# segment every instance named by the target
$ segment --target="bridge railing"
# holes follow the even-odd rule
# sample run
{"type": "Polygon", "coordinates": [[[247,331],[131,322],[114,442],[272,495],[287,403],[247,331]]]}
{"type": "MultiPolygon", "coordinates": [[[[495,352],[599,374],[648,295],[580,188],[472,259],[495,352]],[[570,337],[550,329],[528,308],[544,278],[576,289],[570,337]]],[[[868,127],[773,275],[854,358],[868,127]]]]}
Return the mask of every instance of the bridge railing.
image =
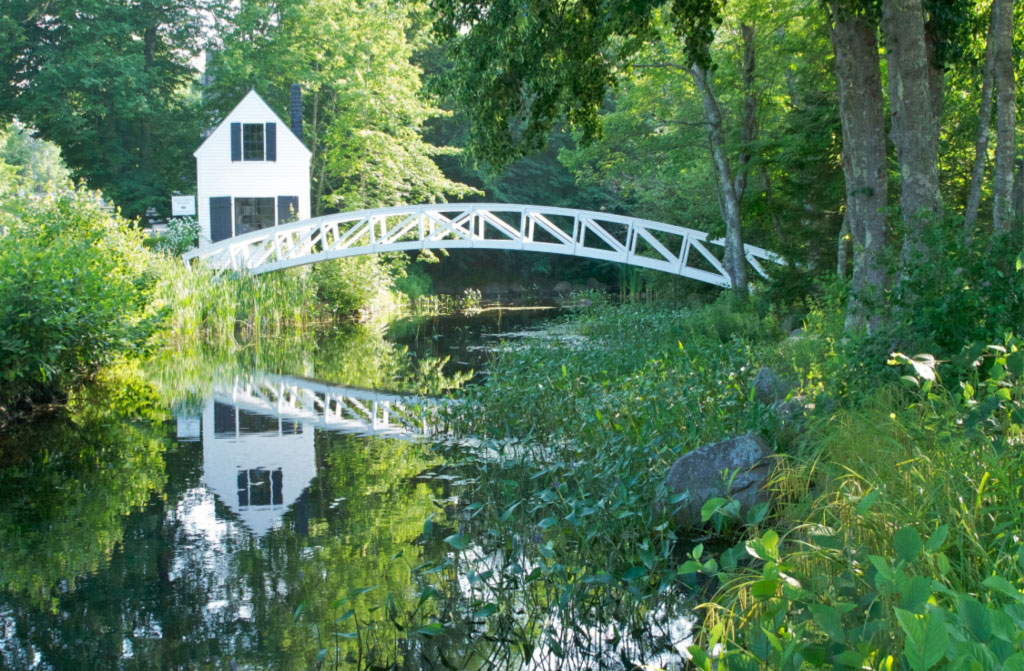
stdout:
{"type": "MultiPolygon", "coordinates": [[[[335,258],[382,252],[423,249],[460,248],[522,250],[572,255],[638,266],[687,277],[726,288],[732,284],[718,253],[725,241],[711,238],[705,232],[665,223],[593,211],[514,204],[474,203],[418,205],[362,210],[328,215],[252,232],[203,247],[183,255],[187,264],[199,259],[218,271],[246,271],[257,274],[335,258]]],[[[782,263],[782,257],[760,247],[744,245],[744,255],[751,267],[761,276],[767,276],[762,262],[782,263]]]]}

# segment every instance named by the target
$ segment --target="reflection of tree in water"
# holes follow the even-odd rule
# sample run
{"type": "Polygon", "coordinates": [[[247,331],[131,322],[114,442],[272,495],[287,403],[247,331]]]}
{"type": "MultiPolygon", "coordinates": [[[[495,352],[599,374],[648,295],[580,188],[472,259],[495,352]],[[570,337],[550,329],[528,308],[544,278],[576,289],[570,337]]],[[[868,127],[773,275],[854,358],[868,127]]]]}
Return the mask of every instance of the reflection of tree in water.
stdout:
{"type": "Polygon", "coordinates": [[[272,339],[256,339],[236,347],[215,347],[194,343],[168,349],[160,353],[150,369],[149,376],[167,405],[191,399],[193,406],[199,407],[216,382],[257,371],[314,379],[335,385],[386,390],[402,393],[435,394],[460,387],[469,376],[462,373],[444,374],[445,358],[413,357],[406,347],[387,340],[385,326],[350,325],[326,333],[296,332],[272,339]]]}
{"type": "MultiPolygon", "coordinates": [[[[368,440],[318,432],[316,440],[318,475],[297,502],[293,503],[279,526],[260,538],[248,532],[202,484],[202,449],[200,443],[181,443],[165,452],[168,484],[164,494],[149,496],[150,484],[163,485],[162,477],[134,490],[118,480],[93,479],[89,485],[90,500],[112,506],[121,488],[145,505],[125,518],[123,507],[100,518],[118,523],[117,539],[88,564],[61,562],[59,572],[49,566],[47,545],[62,545],[58,539],[38,537],[16,556],[44,562],[27,561],[24,571],[30,585],[47,583],[52,576],[75,575],[83,565],[85,574],[72,583],[77,589],[58,594],[48,609],[23,588],[6,594],[0,611],[10,623],[8,638],[0,641],[5,664],[39,655],[45,669],[227,668],[233,658],[239,668],[313,669],[320,651],[333,637],[330,660],[355,660],[355,666],[368,666],[367,643],[330,635],[335,631],[354,631],[354,623],[386,622],[386,612],[408,610],[409,567],[421,561],[423,547],[416,541],[439,493],[415,477],[430,467],[422,446],[395,440],[368,440]],[[340,606],[331,605],[357,589],[378,587],[340,606]],[[351,607],[356,614],[336,626],[335,619],[351,607]],[[301,616],[293,617],[300,603],[304,603],[301,616]]],[[[96,548],[96,528],[73,529],[80,522],[72,519],[63,523],[75,546],[96,548]]],[[[139,431],[124,424],[111,424],[109,431],[129,445],[139,431]]],[[[393,631],[382,632],[389,644],[377,654],[398,659],[393,631]]],[[[9,529],[25,518],[15,516],[7,505],[3,519],[9,529]]],[[[20,507],[35,509],[43,504],[25,500],[20,507]]],[[[132,466],[144,473],[137,456],[132,466]]],[[[105,458],[116,454],[98,448],[105,458]]]]}
{"type": "Polygon", "coordinates": [[[35,607],[47,608],[58,593],[75,590],[77,576],[98,571],[123,537],[123,515],[146,504],[152,492],[161,489],[165,482],[163,454],[166,445],[148,427],[123,423],[120,419],[109,414],[74,419],[64,412],[28,424],[15,426],[5,431],[0,448],[0,537],[0,583],[12,593],[29,600],[35,607]]]}

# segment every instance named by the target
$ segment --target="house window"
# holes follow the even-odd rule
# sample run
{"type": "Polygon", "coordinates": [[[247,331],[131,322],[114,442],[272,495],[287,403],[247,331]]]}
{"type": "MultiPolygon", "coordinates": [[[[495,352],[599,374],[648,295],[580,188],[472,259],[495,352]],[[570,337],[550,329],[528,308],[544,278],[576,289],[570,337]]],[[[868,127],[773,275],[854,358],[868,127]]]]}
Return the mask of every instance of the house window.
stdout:
{"type": "Polygon", "coordinates": [[[237,477],[239,510],[247,510],[251,506],[271,506],[275,507],[283,505],[283,473],[281,467],[272,471],[262,468],[239,470],[237,477]]]}
{"type": "Polygon", "coordinates": [[[273,226],[275,222],[275,207],[273,198],[235,198],[235,236],[273,226]]]}
{"type": "Polygon", "coordinates": [[[248,161],[264,161],[264,128],[263,124],[242,124],[243,156],[243,160],[248,161]]]}

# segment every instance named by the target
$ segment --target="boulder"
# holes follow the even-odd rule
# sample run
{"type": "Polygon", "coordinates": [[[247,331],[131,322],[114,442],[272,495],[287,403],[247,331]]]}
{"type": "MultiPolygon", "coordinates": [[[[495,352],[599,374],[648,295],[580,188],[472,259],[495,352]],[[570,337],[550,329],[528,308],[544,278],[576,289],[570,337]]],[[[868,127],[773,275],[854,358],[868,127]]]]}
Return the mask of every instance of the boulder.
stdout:
{"type": "Polygon", "coordinates": [[[666,479],[667,488],[673,494],[685,492],[690,493],[676,514],[676,523],[682,527],[697,527],[701,525],[701,508],[707,500],[716,497],[728,496],[739,501],[741,517],[753,504],[768,500],[763,488],[771,474],[772,465],[767,458],[772,452],[760,437],[751,433],[703,446],[680,457],[672,466],[666,479]],[[727,491],[723,473],[727,469],[730,475],[735,474],[727,491]]]}
{"type": "Polygon", "coordinates": [[[766,367],[762,367],[758,371],[753,380],[754,394],[756,400],[765,405],[770,405],[787,397],[794,387],[794,385],[781,379],[775,372],[766,367]]]}

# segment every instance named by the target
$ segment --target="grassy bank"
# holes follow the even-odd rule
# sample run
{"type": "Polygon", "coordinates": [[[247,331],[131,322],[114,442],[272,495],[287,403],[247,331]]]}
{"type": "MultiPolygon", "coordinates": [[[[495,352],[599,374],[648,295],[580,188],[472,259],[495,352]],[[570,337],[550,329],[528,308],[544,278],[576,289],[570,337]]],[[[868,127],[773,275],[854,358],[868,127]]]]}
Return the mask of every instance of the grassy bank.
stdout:
{"type": "MultiPolygon", "coordinates": [[[[1024,505],[1024,398],[1022,341],[1010,334],[975,343],[951,357],[877,356],[885,343],[842,333],[841,291],[812,304],[799,337],[788,337],[768,306],[733,307],[727,299],[697,310],[660,306],[597,307],[579,312],[563,325],[564,337],[510,347],[493,361],[484,384],[467,390],[468,401],[451,420],[462,433],[491,436],[489,457],[451,453],[454,467],[471,485],[450,517],[460,519],[459,535],[482,540],[472,550],[522,572],[517,580],[489,585],[496,609],[487,633],[521,638],[571,660],[579,649],[563,623],[582,629],[617,622],[615,637],[657,639],[658,621],[682,602],[697,604],[698,626],[690,652],[693,666],[704,669],[899,668],[1017,669],[1024,660],[1024,505]],[[704,530],[678,530],[670,517],[678,498],[665,489],[664,476],[675,459],[700,445],[750,431],[760,434],[780,455],[770,486],[773,505],[740,518],[727,502],[707,508],[704,530]],[[768,366],[795,385],[792,395],[807,407],[805,419],[796,418],[754,401],[751,381],[760,366],[768,366]],[[523,594],[544,593],[543,604],[558,616],[525,628],[510,613],[522,608],[523,594]],[[513,448],[501,440],[504,436],[528,437],[513,448]]],[[[662,663],[639,649],[632,662],[662,663]]]]}

